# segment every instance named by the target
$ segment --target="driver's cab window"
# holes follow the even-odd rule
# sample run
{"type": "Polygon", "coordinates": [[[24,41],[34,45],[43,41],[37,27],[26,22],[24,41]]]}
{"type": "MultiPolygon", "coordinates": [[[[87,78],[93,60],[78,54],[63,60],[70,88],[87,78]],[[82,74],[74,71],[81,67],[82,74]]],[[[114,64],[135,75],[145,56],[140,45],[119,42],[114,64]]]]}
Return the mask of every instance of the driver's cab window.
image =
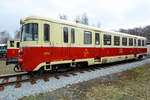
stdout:
{"type": "Polygon", "coordinates": [[[14,47],[14,41],[10,41],[10,47],[14,47]]]}

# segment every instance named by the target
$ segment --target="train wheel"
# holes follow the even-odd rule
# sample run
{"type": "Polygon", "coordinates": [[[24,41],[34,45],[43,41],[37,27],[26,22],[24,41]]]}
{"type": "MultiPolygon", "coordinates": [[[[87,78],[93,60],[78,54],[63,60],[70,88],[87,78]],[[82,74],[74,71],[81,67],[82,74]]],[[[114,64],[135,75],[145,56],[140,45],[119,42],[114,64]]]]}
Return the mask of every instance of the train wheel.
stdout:
{"type": "Polygon", "coordinates": [[[45,73],[44,68],[41,68],[38,72],[40,76],[44,74],[45,73]]]}
{"type": "Polygon", "coordinates": [[[52,66],[52,71],[54,72],[58,72],[58,66],[52,66]]]}

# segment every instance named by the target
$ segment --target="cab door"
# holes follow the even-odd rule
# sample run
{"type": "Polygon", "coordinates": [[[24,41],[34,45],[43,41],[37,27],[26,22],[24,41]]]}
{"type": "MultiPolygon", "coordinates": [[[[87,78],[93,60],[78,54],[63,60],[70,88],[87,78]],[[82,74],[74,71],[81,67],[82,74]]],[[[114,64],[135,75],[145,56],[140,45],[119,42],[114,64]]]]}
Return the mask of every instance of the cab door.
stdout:
{"type": "Polygon", "coordinates": [[[62,56],[66,58],[70,57],[70,45],[71,47],[70,38],[70,28],[68,26],[64,25],[63,26],[62,28],[63,32],[63,37],[62,50],[62,56]]]}

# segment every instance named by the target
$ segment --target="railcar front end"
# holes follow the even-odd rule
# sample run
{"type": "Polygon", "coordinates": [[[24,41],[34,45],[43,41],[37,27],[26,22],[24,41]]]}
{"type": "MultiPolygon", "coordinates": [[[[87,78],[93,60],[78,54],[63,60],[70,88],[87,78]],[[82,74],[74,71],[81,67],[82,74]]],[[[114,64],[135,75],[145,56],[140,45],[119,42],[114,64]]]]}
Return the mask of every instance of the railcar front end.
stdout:
{"type": "Polygon", "coordinates": [[[42,64],[42,63],[45,59],[43,57],[43,51],[45,55],[46,56],[50,56],[50,49],[48,46],[47,48],[42,46],[42,44],[41,40],[40,40],[42,36],[41,35],[42,31],[40,27],[42,27],[39,21],[38,20],[34,20],[30,19],[31,20],[25,20],[24,22],[21,40],[21,48],[19,50],[19,55],[18,64],[21,69],[21,71],[34,71],[39,65],[41,68],[42,64]]]}

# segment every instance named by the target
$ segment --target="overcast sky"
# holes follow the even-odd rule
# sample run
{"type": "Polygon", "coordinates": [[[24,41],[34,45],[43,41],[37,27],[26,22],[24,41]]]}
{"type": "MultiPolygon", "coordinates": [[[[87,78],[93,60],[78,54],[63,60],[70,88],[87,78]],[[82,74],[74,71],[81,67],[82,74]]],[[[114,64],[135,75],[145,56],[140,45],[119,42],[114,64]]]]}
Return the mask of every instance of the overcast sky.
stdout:
{"type": "Polygon", "coordinates": [[[120,28],[125,28],[142,27],[148,25],[150,25],[150,0],[0,0],[0,31],[6,30],[13,34],[20,26],[19,21],[20,23],[20,18],[24,18],[28,16],[35,15],[46,16],[44,17],[58,18],[59,13],[60,14],[65,14],[69,17],[68,18],[69,21],[73,21],[76,16],[81,15],[84,13],[87,13],[91,25],[93,24],[97,24],[97,22],[101,22],[101,28],[104,28],[110,30],[117,30],[120,28]]]}

